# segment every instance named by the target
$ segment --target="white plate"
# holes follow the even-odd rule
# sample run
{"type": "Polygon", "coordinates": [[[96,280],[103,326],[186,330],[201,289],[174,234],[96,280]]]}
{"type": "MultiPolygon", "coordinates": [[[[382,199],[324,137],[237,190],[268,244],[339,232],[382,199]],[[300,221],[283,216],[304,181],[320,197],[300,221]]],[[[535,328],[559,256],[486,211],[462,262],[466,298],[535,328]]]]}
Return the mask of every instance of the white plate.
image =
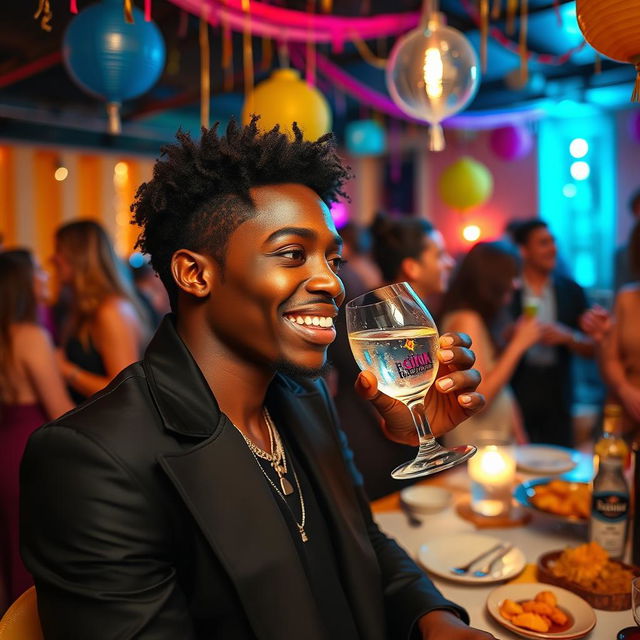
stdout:
{"type": "MultiPolygon", "coordinates": [[[[450,572],[450,568],[464,565],[473,559],[497,544],[505,541],[494,537],[472,533],[463,533],[439,538],[422,545],[418,552],[418,560],[427,570],[438,576],[457,582],[472,584],[492,583],[513,578],[523,570],[526,564],[526,559],[521,550],[516,547],[512,548],[501,560],[497,562],[491,574],[483,577],[476,577],[471,574],[463,575],[457,575],[450,572]]],[[[477,569],[485,564],[490,555],[487,559],[480,560],[473,568],[477,569]]]]}
{"type": "Polygon", "coordinates": [[[583,637],[592,630],[596,623],[596,616],[594,610],[586,601],[569,591],[552,585],[539,583],[519,583],[503,585],[493,590],[489,595],[486,603],[488,611],[496,621],[511,631],[523,637],[548,640],[571,640],[583,637]],[[542,633],[515,626],[508,620],[502,617],[499,612],[500,605],[506,598],[518,602],[534,599],[535,595],[541,591],[550,591],[556,596],[557,606],[570,616],[571,623],[569,627],[562,631],[542,633]]]}
{"type": "Polygon", "coordinates": [[[516,447],[516,458],[518,469],[525,472],[540,474],[551,474],[562,473],[572,470],[578,464],[579,458],[579,452],[561,446],[538,444],[529,444],[516,447]]]}
{"type": "Polygon", "coordinates": [[[400,493],[401,500],[412,509],[424,513],[433,513],[441,510],[448,506],[451,501],[452,493],[444,488],[424,485],[414,485],[405,488],[400,493]]]}

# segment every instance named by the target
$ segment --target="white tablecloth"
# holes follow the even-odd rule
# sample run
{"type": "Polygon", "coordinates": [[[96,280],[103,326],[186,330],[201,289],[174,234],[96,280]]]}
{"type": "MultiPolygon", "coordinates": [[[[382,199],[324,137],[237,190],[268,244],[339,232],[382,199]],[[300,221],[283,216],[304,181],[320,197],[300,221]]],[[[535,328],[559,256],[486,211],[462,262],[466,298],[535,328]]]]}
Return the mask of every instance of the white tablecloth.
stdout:
{"type": "MultiPolygon", "coordinates": [[[[445,510],[435,514],[416,514],[423,521],[420,527],[410,527],[404,514],[399,511],[376,513],[375,518],[382,530],[397,541],[416,561],[421,544],[445,535],[473,532],[496,537],[514,544],[521,549],[529,563],[536,563],[539,556],[546,552],[585,543],[586,528],[557,522],[550,518],[534,514],[532,521],[525,526],[507,528],[478,530],[469,522],[458,517],[452,505],[445,510]]],[[[481,585],[466,585],[431,576],[437,586],[446,597],[465,607],[469,613],[472,626],[489,631],[498,638],[511,640],[517,637],[493,620],[486,610],[485,604],[488,594],[499,584],[481,585]]],[[[615,640],[616,634],[622,628],[635,625],[631,609],[621,612],[611,612],[596,610],[597,626],[585,637],[591,640],[615,640]]],[[[466,472],[451,475],[447,483],[452,489],[467,487],[466,472]]]]}

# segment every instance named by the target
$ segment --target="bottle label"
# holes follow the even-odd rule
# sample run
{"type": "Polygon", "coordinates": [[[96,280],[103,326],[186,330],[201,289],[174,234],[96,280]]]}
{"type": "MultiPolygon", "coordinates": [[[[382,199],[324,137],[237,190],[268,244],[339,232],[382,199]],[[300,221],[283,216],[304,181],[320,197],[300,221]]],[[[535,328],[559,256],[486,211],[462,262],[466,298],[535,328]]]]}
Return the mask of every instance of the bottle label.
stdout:
{"type": "Polygon", "coordinates": [[[628,513],[629,515],[629,495],[621,492],[610,491],[594,493],[592,501],[590,540],[599,543],[612,558],[621,558],[624,552],[628,513]]]}

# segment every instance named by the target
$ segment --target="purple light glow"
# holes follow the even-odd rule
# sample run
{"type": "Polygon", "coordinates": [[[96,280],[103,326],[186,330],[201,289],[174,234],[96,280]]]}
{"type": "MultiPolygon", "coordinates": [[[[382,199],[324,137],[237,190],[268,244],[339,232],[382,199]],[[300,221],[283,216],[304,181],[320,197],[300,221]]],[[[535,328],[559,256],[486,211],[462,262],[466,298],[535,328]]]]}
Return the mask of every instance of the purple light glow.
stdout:
{"type": "Polygon", "coordinates": [[[331,206],[330,211],[336,227],[338,230],[342,227],[348,222],[349,218],[349,212],[347,206],[344,202],[334,202],[331,206]]]}

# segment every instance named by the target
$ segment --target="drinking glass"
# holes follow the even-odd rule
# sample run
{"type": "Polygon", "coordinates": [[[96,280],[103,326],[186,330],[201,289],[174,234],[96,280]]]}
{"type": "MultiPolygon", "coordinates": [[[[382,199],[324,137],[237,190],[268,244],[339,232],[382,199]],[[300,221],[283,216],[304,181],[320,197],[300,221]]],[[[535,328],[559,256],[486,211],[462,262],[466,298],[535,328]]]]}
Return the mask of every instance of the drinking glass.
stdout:
{"type": "Polygon", "coordinates": [[[634,619],[637,626],[625,628],[618,632],[617,636],[617,640],[640,640],[640,577],[636,577],[631,582],[632,610],[634,619]]]}
{"type": "Polygon", "coordinates": [[[393,478],[403,479],[432,474],[459,464],[473,455],[477,449],[469,444],[445,449],[433,437],[425,412],[424,398],[435,379],[438,368],[438,333],[437,328],[429,312],[409,284],[403,282],[382,287],[357,297],[346,305],[346,319],[350,345],[355,359],[360,369],[370,371],[377,377],[379,390],[402,402],[409,408],[419,439],[419,448],[416,458],[397,467],[391,474],[393,478]]]}

